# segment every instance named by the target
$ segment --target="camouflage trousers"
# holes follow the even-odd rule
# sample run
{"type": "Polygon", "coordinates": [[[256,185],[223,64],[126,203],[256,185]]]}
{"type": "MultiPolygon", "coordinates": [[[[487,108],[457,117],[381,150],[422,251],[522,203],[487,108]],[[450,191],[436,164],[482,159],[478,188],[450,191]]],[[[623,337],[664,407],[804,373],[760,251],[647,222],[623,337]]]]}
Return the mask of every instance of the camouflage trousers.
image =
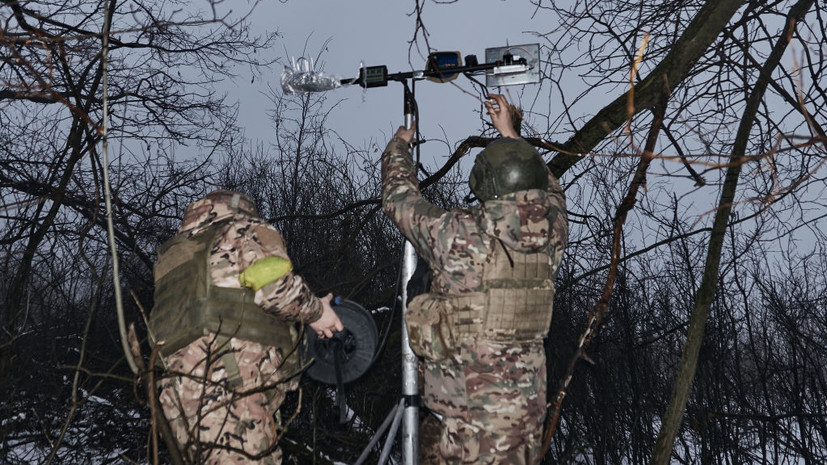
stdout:
{"type": "Polygon", "coordinates": [[[296,389],[298,381],[294,378],[285,382],[278,371],[281,359],[275,348],[233,338],[220,343],[212,336],[205,336],[195,341],[168,358],[168,376],[161,380],[160,402],[186,463],[212,465],[239,464],[280,465],[282,453],[277,444],[280,426],[274,417],[285,397],[287,391],[296,389]],[[229,352],[233,354],[239,370],[240,385],[231,385],[221,357],[229,352]],[[273,389],[262,389],[271,385],[273,389]]]}
{"type": "Polygon", "coordinates": [[[421,364],[425,403],[431,411],[441,416],[441,421],[433,415],[424,416],[420,431],[420,464],[537,464],[542,460],[541,445],[544,419],[546,412],[546,377],[545,356],[541,341],[525,344],[507,344],[472,342],[463,342],[450,359],[439,363],[426,360],[421,364]]]}

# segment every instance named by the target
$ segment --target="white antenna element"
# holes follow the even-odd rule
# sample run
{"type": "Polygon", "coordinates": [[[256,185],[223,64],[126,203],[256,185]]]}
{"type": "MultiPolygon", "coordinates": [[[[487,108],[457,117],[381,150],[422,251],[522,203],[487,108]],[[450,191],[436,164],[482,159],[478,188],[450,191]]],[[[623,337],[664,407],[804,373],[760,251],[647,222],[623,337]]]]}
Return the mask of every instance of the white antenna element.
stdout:
{"type": "Polygon", "coordinates": [[[290,65],[285,66],[281,79],[282,90],[287,94],[291,94],[326,91],[349,85],[347,82],[343,84],[341,78],[321,72],[315,71],[315,65],[312,59],[301,57],[297,60],[291,56],[290,65]]]}

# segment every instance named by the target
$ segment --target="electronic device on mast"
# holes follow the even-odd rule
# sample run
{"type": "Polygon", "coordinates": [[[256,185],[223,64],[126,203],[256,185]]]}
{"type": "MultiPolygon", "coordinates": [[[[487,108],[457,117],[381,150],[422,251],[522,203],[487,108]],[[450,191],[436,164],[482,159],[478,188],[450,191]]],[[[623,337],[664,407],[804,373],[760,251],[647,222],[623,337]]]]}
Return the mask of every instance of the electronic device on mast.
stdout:
{"type": "Polygon", "coordinates": [[[444,83],[454,80],[461,74],[471,77],[485,75],[487,87],[540,83],[540,57],[539,44],[524,44],[485,49],[485,63],[480,63],[475,55],[468,55],[463,59],[460,53],[455,51],[447,52],[439,51],[430,53],[424,70],[390,73],[386,65],[369,66],[360,68],[358,75],[354,78],[344,79],[315,70],[314,61],[304,58],[292,59],[290,65],[286,66],[281,78],[282,89],[287,94],[325,91],[357,84],[365,89],[387,86],[390,81],[406,82],[410,80],[429,80],[433,82],[444,83]]]}

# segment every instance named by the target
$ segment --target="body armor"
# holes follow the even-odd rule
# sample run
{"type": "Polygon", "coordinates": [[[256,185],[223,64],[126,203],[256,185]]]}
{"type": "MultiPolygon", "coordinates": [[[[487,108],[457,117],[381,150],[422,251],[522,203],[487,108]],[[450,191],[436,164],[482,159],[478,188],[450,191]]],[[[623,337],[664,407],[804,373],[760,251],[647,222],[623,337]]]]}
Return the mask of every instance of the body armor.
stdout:
{"type": "Polygon", "coordinates": [[[446,359],[458,345],[458,340],[469,337],[497,343],[519,343],[541,340],[547,336],[553,312],[554,282],[554,269],[551,256],[545,253],[523,253],[506,249],[498,238],[492,238],[492,251],[484,266],[481,290],[473,293],[449,294],[434,292],[417,296],[410,302],[405,316],[410,346],[417,355],[429,360],[438,361],[446,359]]]}
{"type": "Polygon", "coordinates": [[[547,336],[553,312],[554,282],[554,270],[550,255],[543,253],[524,253],[506,249],[499,239],[492,238],[492,253],[484,265],[482,291],[470,293],[446,295],[450,304],[449,318],[453,337],[477,336],[485,340],[501,342],[519,342],[541,339],[547,336]]]}
{"type": "Polygon", "coordinates": [[[162,355],[169,356],[201,337],[213,333],[225,341],[232,337],[276,347],[282,353],[283,367],[290,371],[296,366],[298,358],[295,352],[299,332],[293,323],[279,319],[264,312],[254,301],[254,292],[248,288],[228,288],[212,285],[209,262],[212,248],[219,236],[229,228],[230,221],[220,221],[190,238],[180,235],[163,244],[158,250],[158,258],[154,270],[155,288],[153,309],[150,316],[149,326],[154,342],[165,341],[160,350],[162,355]]]}

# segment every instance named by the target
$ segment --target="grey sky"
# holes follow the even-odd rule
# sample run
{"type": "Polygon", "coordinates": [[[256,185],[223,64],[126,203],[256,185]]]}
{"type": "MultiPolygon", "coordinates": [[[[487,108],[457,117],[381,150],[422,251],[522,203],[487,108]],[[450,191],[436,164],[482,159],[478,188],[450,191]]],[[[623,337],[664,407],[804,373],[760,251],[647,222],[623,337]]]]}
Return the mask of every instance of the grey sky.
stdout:
{"type": "MultiPolygon", "coordinates": [[[[366,0],[354,2],[331,0],[291,0],[286,3],[270,2],[258,6],[254,15],[255,26],[276,28],[283,37],[271,52],[283,61],[303,55],[315,56],[329,39],[320,63],[326,72],[343,78],[356,77],[362,61],[366,66],[387,65],[390,73],[424,68],[425,43],[419,33],[420,50],[412,49],[409,62],[409,44],[415,33],[415,17],[410,16],[415,3],[408,1],[366,0]]],[[[426,3],[422,17],[428,32],[428,42],[432,48],[443,51],[459,51],[463,57],[473,53],[484,63],[486,48],[541,42],[538,38],[526,31],[543,31],[548,28],[531,19],[533,8],[526,2],[510,2],[485,0],[442,4],[426,3]]],[[[402,122],[402,84],[391,82],[388,87],[365,90],[356,86],[329,91],[332,97],[346,99],[334,112],[328,126],[356,145],[371,139],[383,144],[402,122]]],[[[422,81],[416,83],[416,95],[420,111],[420,127],[425,138],[447,138],[453,143],[479,131],[479,102],[476,91],[468,80],[461,76],[451,84],[441,84],[422,81]],[[457,84],[468,92],[463,92],[452,84],[457,84]]],[[[269,142],[272,138],[268,116],[269,102],[260,92],[265,92],[268,84],[278,88],[282,67],[279,63],[268,78],[249,85],[249,80],[239,79],[236,87],[242,107],[241,118],[249,137],[269,142]]],[[[445,145],[425,145],[422,152],[447,152],[445,145]]],[[[516,97],[522,85],[509,88],[516,97]]],[[[536,91],[537,85],[531,85],[529,90],[536,91]]]]}

